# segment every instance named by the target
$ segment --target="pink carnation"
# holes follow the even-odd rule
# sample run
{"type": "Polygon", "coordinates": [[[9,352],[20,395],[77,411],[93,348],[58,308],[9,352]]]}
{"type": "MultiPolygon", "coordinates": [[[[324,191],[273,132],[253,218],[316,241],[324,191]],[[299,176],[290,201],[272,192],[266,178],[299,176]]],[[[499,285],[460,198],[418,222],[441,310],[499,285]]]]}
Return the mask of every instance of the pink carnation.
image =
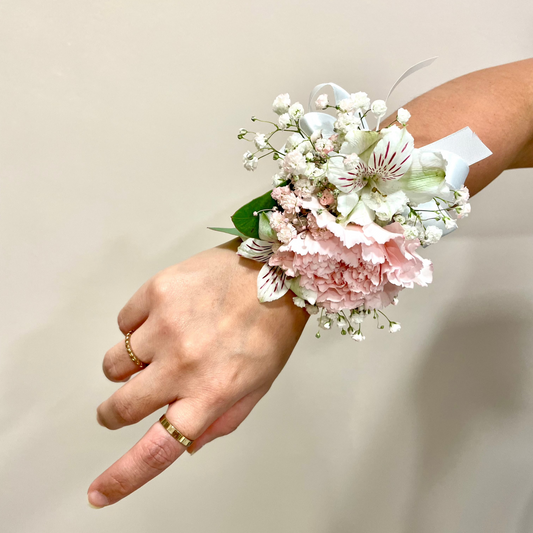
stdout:
{"type": "Polygon", "coordinates": [[[330,312],[335,312],[345,309],[352,309],[362,306],[380,309],[392,303],[394,297],[404,288],[411,288],[416,284],[425,286],[432,281],[432,265],[430,261],[419,256],[415,251],[420,244],[418,239],[405,240],[401,226],[397,223],[392,223],[384,228],[374,223],[363,226],[352,224],[344,227],[335,222],[335,217],[325,210],[321,215],[314,214],[318,227],[329,230],[333,235],[326,240],[316,240],[310,232],[306,232],[304,238],[296,238],[278,249],[269,260],[270,266],[279,266],[291,277],[300,276],[300,286],[317,293],[317,303],[330,312]]]}

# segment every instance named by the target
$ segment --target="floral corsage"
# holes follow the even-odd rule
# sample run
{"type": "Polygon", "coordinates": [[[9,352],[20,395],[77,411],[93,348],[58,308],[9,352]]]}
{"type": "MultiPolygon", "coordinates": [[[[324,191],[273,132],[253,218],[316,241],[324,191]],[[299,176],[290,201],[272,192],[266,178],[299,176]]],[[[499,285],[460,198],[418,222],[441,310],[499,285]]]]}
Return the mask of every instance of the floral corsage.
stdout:
{"type": "MultiPolygon", "coordinates": [[[[396,306],[401,289],[428,285],[432,280],[432,262],[418,254],[418,248],[437,243],[443,235],[455,229],[458,220],[470,213],[468,189],[463,185],[470,165],[490,155],[490,151],[468,127],[423,148],[414,148],[414,140],[407,127],[410,116],[408,109],[399,108],[395,122],[379,130],[380,121],[387,111],[386,100],[371,100],[365,92],[348,93],[335,84],[323,84],[313,90],[310,101],[320,112],[305,113],[301,103],[292,103],[288,94],[281,94],[273,101],[273,110],[277,115],[277,122],[264,121],[252,116],[252,122],[270,125],[270,131],[264,133],[241,129],[237,137],[251,142],[254,146],[244,154],[243,163],[246,170],[255,171],[260,158],[271,156],[280,166],[273,178],[273,189],[239,209],[231,218],[235,228],[210,228],[240,236],[243,240],[237,252],[243,257],[264,263],[257,280],[258,299],[262,302],[271,302],[292,291],[294,304],[317,316],[320,329],[330,329],[335,326],[358,342],[364,339],[362,324],[369,315],[377,320],[378,328],[396,332],[400,330],[400,324],[390,319],[383,310],[391,304],[396,306]],[[274,147],[273,136],[280,133],[289,134],[281,148],[274,147]],[[333,89],[333,102],[321,91],[327,85],[333,89]],[[370,116],[377,122],[375,128],[369,129],[367,121],[370,116]]],[[[416,65],[404,73],[389,92],[406,76],[432,62],[433,58],[416,65]]]]}

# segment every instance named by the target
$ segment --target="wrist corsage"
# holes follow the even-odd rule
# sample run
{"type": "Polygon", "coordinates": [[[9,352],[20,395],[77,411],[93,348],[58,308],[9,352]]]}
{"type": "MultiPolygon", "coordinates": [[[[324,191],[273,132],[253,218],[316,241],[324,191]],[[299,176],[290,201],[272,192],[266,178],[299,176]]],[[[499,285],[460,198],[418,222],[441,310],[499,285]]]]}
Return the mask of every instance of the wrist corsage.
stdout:
{"type": "Polygon", "coordinates": [[[312,91],[309,106],[321,110],[306,112],[299,102],[292,103],[288,94],[281,94],[273,101],[273,111],[278,115],[276,123],[252,118],[253,122],[269,125],[271,131],[264,133],[240,129],[238,137],[254,144],[243,156],[244,167],[253,172],[261,159],[271,155],[280,168],[273,178],[273,189],[239,209],[232,217],[234,228],[210,228],[242,237],[237,254],[264,263],[257,280],[258,297],[261,302],[273,301],[292,291],[294,304],[317,316],[319,327],[329,329],[335,326],[358,342],[364,339],[362,324],[369,315],[376,319],[379,328],[400,331],[400,324],[389,319],[382,309],[397,304],[400,290],[432,282],[432,262],[418,254],[418,249],[435,243],[457,227],[457,221],[470,213],[469,193],[464,184],[470,165],[487,157],[492,153],[468,127],[418,150],[407,126],[410,116],[408,109],[399,109],[394,123],[379,130],[380,121],[387,111],[387,99],[400,81],[417,70],[432,63],[435,57],[412,66],[394,84],[385,100],[371,100],[365,92],[349,93],[333,83],[319,85],[312,91]],[[273,137],[281,132],[287,136],[282,147],[276,149],[273,137]],[[322,91],[329,84],[333,93],[333,102],[322,91]],[[367,120],[371,117],[376,120],[375,128],[370,129],[367,120]]]}

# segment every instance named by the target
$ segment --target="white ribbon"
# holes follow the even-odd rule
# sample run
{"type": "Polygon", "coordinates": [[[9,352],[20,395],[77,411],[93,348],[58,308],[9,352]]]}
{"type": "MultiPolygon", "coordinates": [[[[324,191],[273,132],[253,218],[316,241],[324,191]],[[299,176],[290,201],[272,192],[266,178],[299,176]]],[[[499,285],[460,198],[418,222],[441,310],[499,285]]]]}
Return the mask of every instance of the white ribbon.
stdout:
{"type": "MultiPolygon", "coordinates": [[[[446,181],[451,188],[455,190],[460,189],[464,184],[469,171],[469,166],[492,155],[491,151],[468,126],[452,134],[419,149],[423,151],[440,152],[446,161],[446,181]]],[[[336,118],[326,113],[312,111],[314,102],[317,95],[324,87],[329,86],[334,90],[334,107],[342,100],[351,96],[348,92],[337,84],[330,82],[317,85],[311,92],[308,107],[310,111],[301,118],[299,123],[302,130],[309,136],[320,129],[325,137],[333,136],[336,118]]],[[[395,89],[402,81],[415,72],[432,64],[438,57],[433,57],[422,61],[412,66],[401,75],[392,86],[387,95],[386,102],[395,89]]],[[[446,228],[442,220],[429,219],[435,214],[428,212],[422,212],[421,217],[427,225],[433,225],[439,227],[445,235],[457,228],[446,228]]],[[[430,210],[436,210],[438,206],[433,200],[419,205],[417,209],[430,210]]],[[[366,119],[359,113],[362,129],[368,130],[366,119]]]]}

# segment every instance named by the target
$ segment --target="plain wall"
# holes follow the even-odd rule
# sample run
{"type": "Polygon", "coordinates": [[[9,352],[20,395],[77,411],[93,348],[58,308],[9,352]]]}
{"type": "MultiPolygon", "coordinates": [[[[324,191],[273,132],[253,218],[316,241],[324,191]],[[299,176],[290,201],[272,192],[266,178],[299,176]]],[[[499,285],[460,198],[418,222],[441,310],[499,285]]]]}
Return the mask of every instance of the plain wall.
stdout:
{"type": "Polygon", "coordinates": [[[406,291],[391,315],[404,325],[396,336],[369,329],[363,345],[333,333],[315,340],[316,322],[312,319],[290,361],[270,391],[236,433],[208,445],[194,457],[183,456],[171,469],[116,506],[97,511],[87,507],[86,491],[91,481],[139,439],[159,414],[114,433],[96,425],[95,408],[118,387],[104,379],[100,365],[105,351],[121,339],[115,315],[144,280],[167,266],[226,239],[205,227],[227,225],[234,210],[269,188],[275,164],[267,161],[253,174],[242,169],[243,142],[236,139],[238,128],[250,126],[249,116],[271,117],[271,101],[281,91],[306,104],[310,90],[320,82],[334,81],[352,92],[361,90],[382,99],[395,79],[412,64],[435,55],[440,59],[403,82],[389,102],[391,110],[439,84],[471,71],[533,56],[533,8],[530,1],[317,1],[221,2],[16,0],[0,2],[0,177],[1,279],[0,529],[7,533],[132,533],[175,530],[226,533],[300,532],[305,533],[525,533],[533,530],[533,382],[532,353],[533,170],[509,170],[472,200],[472,216],[462,221],[460,229],[424,253],[435,262],[435,281],[429,288],[406,291]]]}

